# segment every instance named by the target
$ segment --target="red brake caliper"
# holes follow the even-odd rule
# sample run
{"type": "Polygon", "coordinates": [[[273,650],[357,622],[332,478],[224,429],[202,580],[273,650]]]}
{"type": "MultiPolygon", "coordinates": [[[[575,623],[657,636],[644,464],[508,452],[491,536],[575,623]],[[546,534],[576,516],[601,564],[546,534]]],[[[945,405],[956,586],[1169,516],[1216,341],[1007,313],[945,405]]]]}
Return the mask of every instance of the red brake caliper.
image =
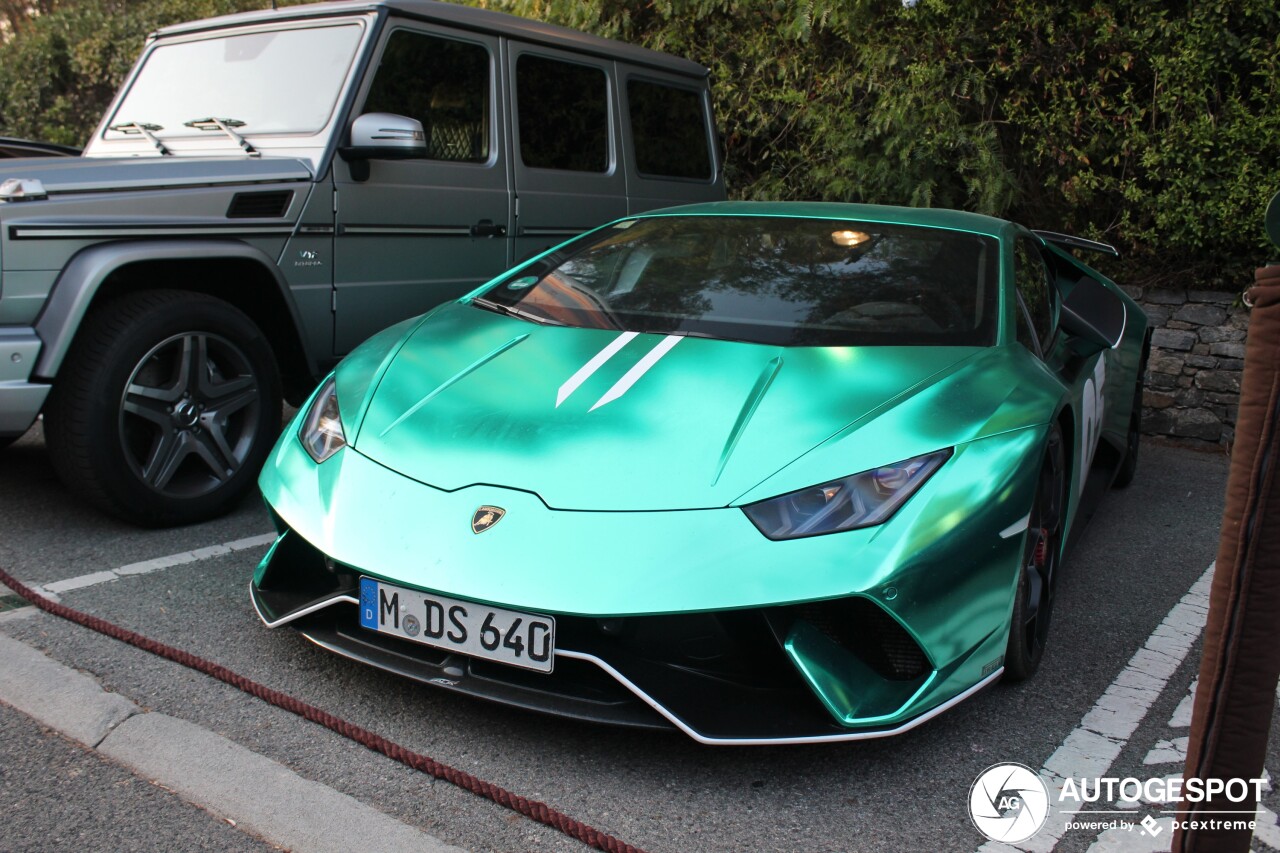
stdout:
{"type": "Polygon", "coordinates": [[[1033,554],[1034,563],[1037,568],[1043,568],[1046,562],[1048,554],[1048,538],[1049,532],[1047,528],[1039,528],[1039,537],[1033,554]]]}

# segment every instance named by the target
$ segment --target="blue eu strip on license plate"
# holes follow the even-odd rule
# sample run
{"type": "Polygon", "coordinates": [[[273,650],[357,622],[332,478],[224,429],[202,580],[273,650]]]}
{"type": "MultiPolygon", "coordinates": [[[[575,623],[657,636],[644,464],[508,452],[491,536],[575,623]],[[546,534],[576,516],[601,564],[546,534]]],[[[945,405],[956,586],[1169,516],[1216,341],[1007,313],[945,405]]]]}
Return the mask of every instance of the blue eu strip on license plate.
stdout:
{"type": "Polygon", "coordinates": [[[366,628],[377,630],[377,616],[378,582],[363,576],[360,580],[360,624],[366,628]]]}

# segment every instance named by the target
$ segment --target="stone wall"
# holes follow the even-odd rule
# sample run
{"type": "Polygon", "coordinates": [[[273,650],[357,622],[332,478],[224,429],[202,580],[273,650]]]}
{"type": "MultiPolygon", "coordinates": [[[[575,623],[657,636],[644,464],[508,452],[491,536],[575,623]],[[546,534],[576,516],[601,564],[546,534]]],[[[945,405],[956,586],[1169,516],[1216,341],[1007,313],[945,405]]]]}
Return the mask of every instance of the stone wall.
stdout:
{"type": "Polygon", "coordinates": [[[1126,287],[1127,292],[1141,303],[1150,318],[1153,334],[1144,394],[1143,433],[1225,444],[1233,442],[1249,315],[1234,294],[1192,290],[1182,291],[1126,287]]]}

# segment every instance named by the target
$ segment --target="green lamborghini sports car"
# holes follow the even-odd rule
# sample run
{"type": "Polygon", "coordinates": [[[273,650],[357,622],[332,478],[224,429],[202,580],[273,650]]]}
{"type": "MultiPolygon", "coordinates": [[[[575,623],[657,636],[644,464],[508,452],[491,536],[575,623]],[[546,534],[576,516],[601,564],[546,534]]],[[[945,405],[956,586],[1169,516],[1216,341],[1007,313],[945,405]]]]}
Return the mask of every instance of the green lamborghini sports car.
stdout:
{"type": "Polygon", "coordinates": [[[379,333],[346,358],[305,404],[268,459],[259,482],[280,534],[251,582],[252,602],[268,627],[291,625],[323,649],[452,691],[578,719],[643,728],[675,728],[708,745],[819,742],[894,735],[921,724],[1001,678],[1026,679],[1043,659],[1063,549],[1099,494],[1134,475],[1147,318],[1122,290],[1072,254],[1110,247],[964,212],[818,203],[716,203],[656,211],[600,227],[514,269],[471,294],[379,333]]]}

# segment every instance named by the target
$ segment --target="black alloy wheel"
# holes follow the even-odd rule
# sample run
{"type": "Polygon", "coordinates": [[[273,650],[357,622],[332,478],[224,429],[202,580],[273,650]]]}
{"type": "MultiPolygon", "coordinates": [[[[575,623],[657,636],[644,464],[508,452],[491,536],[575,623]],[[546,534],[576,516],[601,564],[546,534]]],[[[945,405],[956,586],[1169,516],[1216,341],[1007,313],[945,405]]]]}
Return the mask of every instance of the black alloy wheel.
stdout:
{"type": "Polygon", "coordinates": [[[1029,519],[1026,543],[1014,604],[1005,659],[1005,677],[1016,681],[1030,678],[1039,666],[1047,645],[1063,541],[1066,488],[1065,452],[1060,428],[1055,424],[1049,432],[1029,519]]]}
{"type": "Polygon", "coordinates": [[[46,435],[54,466],[67,486],[104,510],[140,525],[162,526],[206,520],[230,509],[252,485],[280,427],[281,391],[273,354],[255,324],[237,308],[209,296],[178,291],[147,291],[124,296],[97,307],[85,321],[54,387],[46,413],[46,435]]]}

